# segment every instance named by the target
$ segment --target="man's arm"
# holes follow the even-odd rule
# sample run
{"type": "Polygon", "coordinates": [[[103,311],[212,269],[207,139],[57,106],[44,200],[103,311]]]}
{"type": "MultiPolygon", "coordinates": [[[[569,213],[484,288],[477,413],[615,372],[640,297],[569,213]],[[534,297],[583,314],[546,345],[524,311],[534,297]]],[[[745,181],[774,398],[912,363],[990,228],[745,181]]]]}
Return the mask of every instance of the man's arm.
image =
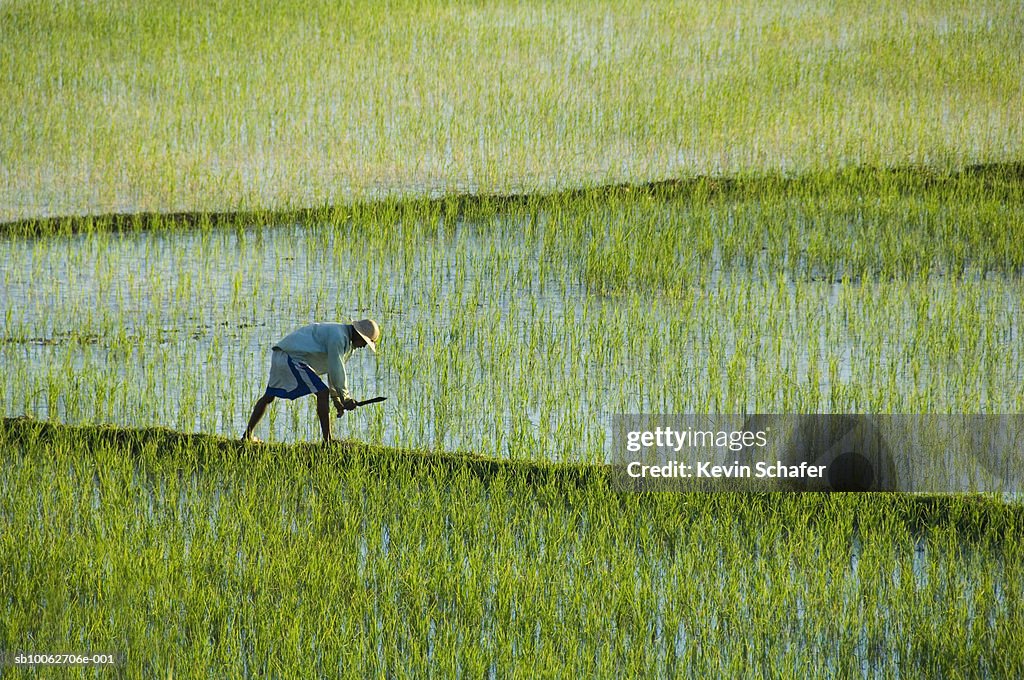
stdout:
{"type": "Polygon", "coordinates": [[[328,379],[332,397],[343,402],[352,401],[347,385],[347,372],[344,364],[343,357],[348,348],[345,342],[339,339],[331,342],[327,347],[328,379]]]}

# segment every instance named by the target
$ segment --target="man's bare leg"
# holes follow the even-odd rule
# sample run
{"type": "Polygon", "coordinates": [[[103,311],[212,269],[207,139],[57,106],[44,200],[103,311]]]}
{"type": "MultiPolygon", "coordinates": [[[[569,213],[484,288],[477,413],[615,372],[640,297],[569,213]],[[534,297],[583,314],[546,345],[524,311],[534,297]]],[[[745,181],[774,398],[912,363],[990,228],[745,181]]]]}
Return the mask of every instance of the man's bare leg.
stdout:
{"type": "Polygon", "coordinates": [[[331,439],[330,402],[330,393],[328,389],[324,389],[316,393],[317,409],[317,413],[320,423],[324,443],[329,443],[331,439]]]}
{"type": "Polygon", "coordinates": [[[252,433],[257,425],[264,415],[269,404],[273,402],[274,397],[268,394],[266,394],[258,400],[255,405],[246,430],[243,436],[243,440],[250,441],[254,440],[252,433]]]}

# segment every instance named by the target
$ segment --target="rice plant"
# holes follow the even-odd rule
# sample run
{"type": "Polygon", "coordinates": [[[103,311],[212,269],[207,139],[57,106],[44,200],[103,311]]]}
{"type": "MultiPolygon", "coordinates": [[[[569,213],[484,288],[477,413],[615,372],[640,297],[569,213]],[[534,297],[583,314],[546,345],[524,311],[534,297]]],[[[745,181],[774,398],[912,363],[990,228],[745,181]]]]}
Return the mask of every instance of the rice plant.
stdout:
{"type": "Polygon", "coordinates": [[[304,1],[265,7],[240,3],[2,3],[0,16],[0,362],[6,377],[0,396],[0,664],[13,652],[117,652],[125,677],[630,677],[1024,676],[1020,622],[1022,509],[1018,498],[911,494],[623,493],[607,468],[612,413],[1021,413],[1024,366],[1020,350],[1023,249],[1020,76],[1024,21],[1020,3],[748,2],[672,7],[659,3],[388,3],[371,6],[304,1]],[[299,324],[371,316],[384,328],[379,354],[352,357],[350,385],[358,396],[388,395],[384,408],[355,412],[338,421],[339,444],[317,447],[312,399],[280,406],[262,424],[266,447],[236,441],[265,383],[271,345],[299,324]]]}
{"type": "Polygon", "coordinates": [[[833,6],[807,0],[671,6],[653,2],[494,3],[487,6],[401,0],[373,6],[306,0],[273,7],[221,2],[140,3],[6,2],[0,10],[0,147],[0,221],[37,217],[151,211],[266,209],[342,204],[365,197],[537,191],[700,175],[728,177],[753,171],[799,173],[843,167],[912,165],[944,168],[1020,159],[1024,134],[1019,76],[1024,19],[1019,2],[953,0],[923,5],[850,1],[833,6]]]}
{"type": "Polygon", "coordinates": [[[1021,507],[971,497],[937,498],[876,494],[623,494],[614,492],[600,467],[561,467],[351,445],[335,456],[311,446],[275,446],[258,452],[221,438],[151,429],[76,428],[6,420],[0,432],[5,474],[0,490],[0,508],[7,528],[0,537],[5,607],[0,643],[5,649],[102,649],[121,653],[124,675],[336,676],[461,674],[484,675],[727,675],[734,672],[807,676],[922,674],[1018,675],[1024,663],[1014,636],[1022,624],[1015,602],[1021,587],[1021,507]]]}

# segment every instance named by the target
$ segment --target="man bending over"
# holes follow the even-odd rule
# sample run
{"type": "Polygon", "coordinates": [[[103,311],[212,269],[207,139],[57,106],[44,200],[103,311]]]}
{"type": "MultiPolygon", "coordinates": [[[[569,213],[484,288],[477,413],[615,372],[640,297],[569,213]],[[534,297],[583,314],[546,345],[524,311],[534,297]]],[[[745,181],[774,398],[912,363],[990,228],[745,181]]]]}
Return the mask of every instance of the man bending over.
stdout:
{"type": "Polygon", "coordinates": [[[310,394],[316,395],[318,415],[324,442],[331,441],[330,400],[339,411],[355,409],[356,403],[348,391],[345,363],[355,348],[368,347],[376,353],[376,343],[380,336],[380,327],[372,319],[363,319],[350,324],[330,323],[314,323],[300,328],[289,334],[273,347],[269,380],[265,393],[256,403],[243,436],[244,441],[259,441],[253,435],[253,431],[265,413],[268,406],[277,397],[291,400],[310,394]],[[326,373],[330,387],[319,378],[326,373]]]}

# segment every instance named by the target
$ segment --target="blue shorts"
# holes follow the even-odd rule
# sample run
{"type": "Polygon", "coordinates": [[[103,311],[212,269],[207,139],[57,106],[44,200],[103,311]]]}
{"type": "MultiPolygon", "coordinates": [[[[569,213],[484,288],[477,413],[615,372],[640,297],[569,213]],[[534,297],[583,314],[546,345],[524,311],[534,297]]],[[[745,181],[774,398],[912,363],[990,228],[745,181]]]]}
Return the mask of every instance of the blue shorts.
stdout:
{"type": "Polygon", "coordinates": [[[272,355],[270,373],[265,395],[287,399],[294,399],[328,389],[326,385],[312,368],[304,362],[294,359],[282,350],[274,348],[272,355]]]}

